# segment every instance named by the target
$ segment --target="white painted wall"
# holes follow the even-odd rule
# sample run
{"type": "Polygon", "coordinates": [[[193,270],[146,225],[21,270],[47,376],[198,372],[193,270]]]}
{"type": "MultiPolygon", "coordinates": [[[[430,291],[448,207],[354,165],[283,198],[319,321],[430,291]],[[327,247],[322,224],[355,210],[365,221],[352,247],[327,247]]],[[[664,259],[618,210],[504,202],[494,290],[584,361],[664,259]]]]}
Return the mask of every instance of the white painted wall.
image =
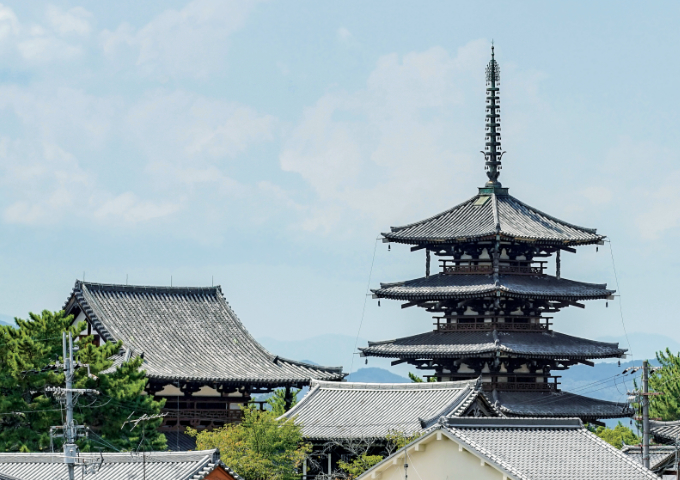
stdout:
{"type": "MultiPolygon", "coordinates": [[[[420,444],[425,446],[424,451],[415,451],[415,446],[410,448],[408,452],[408,479],[447,480],[502,480],[507,479],[503,472],[487,464],[482,465],[480,458],[464,449],[460,450],[459,445],[443,434],[440,435],[441,440],[436,440],[437,434],[427,438],[420,444]]],[[[384,480],[404,480],[404,462],[403,457],[396,461],[388,460],[386,468],[373,472],[368,472],[359,478],[361,480],[377,479],[384,480]]]]}

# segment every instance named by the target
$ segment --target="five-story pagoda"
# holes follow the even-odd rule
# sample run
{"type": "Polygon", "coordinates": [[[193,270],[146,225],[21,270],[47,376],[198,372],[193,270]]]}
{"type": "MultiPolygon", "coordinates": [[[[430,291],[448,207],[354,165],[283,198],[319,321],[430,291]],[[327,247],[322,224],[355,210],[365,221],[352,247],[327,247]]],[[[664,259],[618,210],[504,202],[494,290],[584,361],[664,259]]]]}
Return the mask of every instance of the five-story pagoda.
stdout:
{"type": "Polygon", "coordinates": [[[375,298],[404,301],[402,308],[418,306],[434,314],[435,330],[413,336],[380,342],[369,342],[369,347],[360,349],[363,356],[395,358],[392,365],[407,362],[419,369],[431,370],[438,381],[461,380],[481,377],[484,393],[508,415],[541,416],[577,416],[587,420],[627,416],[631,413],[627,405],[593,399],[560,391],[557,372],[578,363],[593,365],[592,359],[624,357],[625,351],[616,344],[599,342],[558,333],[552,329],[551,315],[568,306],[583,307],[582,300],[611,299],[614,292],[604,285],[562,279],[560,272],[560,251],[576,252],[575,246],[602,244],[605,237],[594,230],[570,224],[546,214],[515,199],[498,181],[502,157],[500,128],[499,67],[493,55],[486,69],[486,138],[484,155],[488,182],[469,200],[433,217],[383,233],[383,241],[412,245],[411,251],[426,250],[425,277],[396,283],[385,283],[373,291],[375,298]],[[431,255],[439,260],[439,273],[430,273],[431,255]],[[556,268],[553,276],[547,272],[548,259],[554,255],[556,268]]]}

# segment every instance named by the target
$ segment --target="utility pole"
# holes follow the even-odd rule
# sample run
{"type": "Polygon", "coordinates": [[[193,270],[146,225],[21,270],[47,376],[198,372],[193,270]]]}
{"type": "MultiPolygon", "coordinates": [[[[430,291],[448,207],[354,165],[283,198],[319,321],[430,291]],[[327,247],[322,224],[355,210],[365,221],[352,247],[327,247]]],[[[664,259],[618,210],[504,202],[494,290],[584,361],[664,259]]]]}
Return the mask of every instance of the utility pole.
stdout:
{"type": "Polygon", "coordinates": [[[649,469],[650,465],[649,442],[649,435],[650,431],[649,426],[649,397],[648,392],[649,369],[648,360],[643,360],[643,376],[642,380],[643,392],[642,398],[643,430],[643,454],[642,458],[644,467],[649,469]]]}
{"type": "Polygon", "coordinates": [[[72,395],[73,367],[73,344],[71,331],[68,335],[68,355],[67,352],[67,341],[66,334],[64,331],[63,336],[63,355],[64,361],[65,383],[66,413],[66,424],[64,430],[65,439],[64,448],[64,461],[68,468],[69,480],[75,480],[75,463],[77,455],[77,447],[75,443],[75,431],[73,417],[73,399],[72,395]]]}
{"type": "MultiPolygon", "coordinates": [[[[63,436],[65,441],[64,446],[64,462],[67,466],[68,470],[68,480],[75,480],[75,470],[78,453],[78,448],[75,442],[78,436],[86,436],[86,434],[78,433],[86,430],[85,426],[81,425],[75,425],[73,416],[74,400],[74,393],[76,398],[82,394],[99,394],[98,390],[88,389],[73,389],[73,383],[75,367],[73,339],[71,333],[63,332],[62,338],[63,350],[63,363],[62,367],[65,375],[65,388],[57,387],[46,387],[44,391],[53,393],[66,408],[66,423],[61,427],[51,427],[50,432],[51,439],[56,436],[58,437],[63,436]],[[63,435],[55,435],[54,432],[63,428],[63,435]]],[[[78,364],[79,367],[87,367],[89,377],[96,379],[97,377],[89,373],[89,365],[78,364]]],[[[86,463],[81,463],[81,466],[87,467],[86,463]]]]}

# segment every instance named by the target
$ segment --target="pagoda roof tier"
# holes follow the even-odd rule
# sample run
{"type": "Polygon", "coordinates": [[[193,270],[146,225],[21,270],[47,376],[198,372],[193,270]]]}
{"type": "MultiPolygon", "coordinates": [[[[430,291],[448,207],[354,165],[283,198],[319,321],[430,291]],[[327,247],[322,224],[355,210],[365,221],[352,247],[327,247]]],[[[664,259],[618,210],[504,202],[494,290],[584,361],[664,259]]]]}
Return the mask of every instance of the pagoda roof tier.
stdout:
{"type": "Polygon", "coordinates": [[[403,282],[387,283],[381,283],[381,288],[371,291],[379,298],[409,301],[431,301],[481,297],[499,294],[504,297],[575,301],[580,300],[605,299],[611,296],[615,291],[606,289],[606,284],[598,284],[579,282],[547,275],[530,276],[526,275],[499,274],[499,283],[495,283],[492,275],[451,275],[442,273],[403,282]]]}
{"type": "Polygon", "coordinates": [[[369,356],[406,359],[431,358],[459,358],[474,355],[504,354],[516,357],[536,358],[589,359],[623,357],[627,349],[618,348],[618,343],[608,343],[595,341],[555,332],[530,332],[518,331],[506,332],[505,331],[470,331],[448,332],[431,331],[417,335],[379,342],[369,342],[367,347],[359,348],[363,356],[369,356]]]}
{"type": "Polygon", "coordinates": [[[391,227],[391,232],[381,234],[389,241],[413,245],[446,244],[476,241],[495,238],[498,234],[502,239],[525,243],[539,243],[566,246],[594,244],[600,243],[606,237],[596,233],[596,229],[584,228],[565,222],[540,211],[507,194],[485,193],[482,187],[479,194],[464,202],[448,210],[427,219],[404,226],[391,227]]]}
{"type": "Polygon", "coordinates": [[[82,312],[75,320],[86,319],[105,341],[122,341],[127,356],[144,356],[143,368],[151,380],[166,382],[170,381],[201,382],[237,386],[249,385],[267,387],[308,384],[312,379],[341,380],[345,375],[340,367],[322,367],[283,358],[270,353],[250,335],[224,298],[220,287],[171,287],[111,285],[77,281],[64,309],[68,314],[82,312]]]}
{"type": "Polygon", "coordinates": [[[485,393],[490,402],[494,404],[499,411],[506,416],[531,417],[578,417],[585,420],[590,420],[612,418],[619,418],[632,416],[634,412],[629,404],[600,400],[563,391],[525,392],[497,391],[485,393]]]}

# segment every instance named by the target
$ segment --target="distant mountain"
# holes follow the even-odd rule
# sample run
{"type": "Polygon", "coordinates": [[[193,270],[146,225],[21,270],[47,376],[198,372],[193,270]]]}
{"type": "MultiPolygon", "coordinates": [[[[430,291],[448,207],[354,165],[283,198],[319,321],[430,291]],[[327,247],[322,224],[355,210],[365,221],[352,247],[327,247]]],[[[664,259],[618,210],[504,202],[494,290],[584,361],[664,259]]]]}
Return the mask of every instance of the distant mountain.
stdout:
{"type": "Polygon", "coordinates": [[[638,359],[654,359],[656,352],[669,348],[674,353],[680,352],[680,343],[664,335],[644,332],[632,332],[628,335],[628,339],[624,336],[608,336],[597,338],[596,340],[605,342],[618,343],[621,348],[629,349],[628,340],[630,340],[629,358],[638,359]]]}
{"type": "MultiPolygon", "coordinates": [[[[349,370],[355,351],[356,337],[336,334],[327,334],[307,339],[287,341],[266,337],[258,338],[259,342],[273,354],[299,361],[306,358],[318,365],[329,366],[345,366],[345,371],[349,370]]],[[[359,338],[358,346],[363,346],[368,343],[365,339],[359,338]]],[[[355,364],[359,364],[356,357],[355,364]]]]}
{"type": "Polygon", "coordinates": [[[385,369],[373,367],[361,368],[349,375],[346,379],[352,382],[375,383],[411,383],[410,379],[401,376],[393,373],[385,369]]]}
{"type": "MultiPolygon", "coordinates": [[[[610,401],[623,402],[627,401],[627,392],[634,390],[633,377],[639,377],[640,373],[622,375],[623,370],[629,367],[642,365],[640,360],[633,360],[622,362],[620,366],[615,362],[601,362],[592,367],[585,365],[576,365],[565,371],[559,372],[553,372],[557,375],[562,375],[560,389],[577,394],[610,401]]],[[[652,360],[651,365],[658,365],[657,360],[652,360]]]]}
{"type": "Polygon", "coordinates": [[[2,324],[12,326],[16,326],[14,319],[15,318],[9,315],[1,314],[0,315],[0,324],[2,324]]]}

